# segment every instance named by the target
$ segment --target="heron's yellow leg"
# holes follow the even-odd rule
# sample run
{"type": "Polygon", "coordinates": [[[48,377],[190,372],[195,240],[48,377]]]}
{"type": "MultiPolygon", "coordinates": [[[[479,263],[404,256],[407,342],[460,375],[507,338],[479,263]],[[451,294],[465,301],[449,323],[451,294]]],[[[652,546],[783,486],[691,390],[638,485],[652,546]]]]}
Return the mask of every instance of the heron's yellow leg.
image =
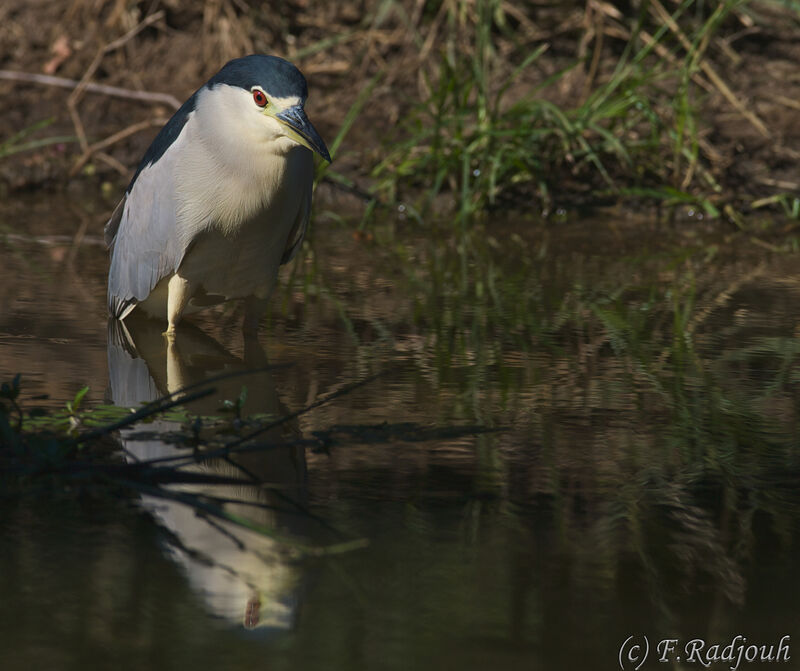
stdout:
{"type": "Polygon", "coordinates": [[[174,337],[176,327],[181,318],[182,314],[193,294],[194,288],[187,280],[176,273],[170,279],[168,285],[167,317],[168,321],[168,326],[164,335],[170,337],[174,337]]]}

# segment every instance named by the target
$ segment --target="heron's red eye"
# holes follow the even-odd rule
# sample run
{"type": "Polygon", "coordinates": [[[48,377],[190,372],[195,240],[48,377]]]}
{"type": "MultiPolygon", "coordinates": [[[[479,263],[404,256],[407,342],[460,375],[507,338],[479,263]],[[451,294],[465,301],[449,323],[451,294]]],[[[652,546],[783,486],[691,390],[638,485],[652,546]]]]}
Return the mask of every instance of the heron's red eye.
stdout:
{"type": "Polygon", "coordinates": [[[265,107],[268,102],[266,95],[262,91],[258,90],[253,90],[253,96],[254,102],[260,107],[265,107]]]}

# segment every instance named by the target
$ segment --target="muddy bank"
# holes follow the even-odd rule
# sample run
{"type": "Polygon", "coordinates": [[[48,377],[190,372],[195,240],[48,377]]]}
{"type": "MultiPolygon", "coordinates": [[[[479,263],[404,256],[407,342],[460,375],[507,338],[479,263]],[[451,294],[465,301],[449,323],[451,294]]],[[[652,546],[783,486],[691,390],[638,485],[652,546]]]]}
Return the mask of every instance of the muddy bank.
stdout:
{"type": "MultiPolygon", "coordinates": [[[[310,82],[309,114],[325,138],[333,139],[360,93],[378,76],[368,100],[337,154],[336,170],[365,192],[373,186],[372,169],[408,131],[401,122],[412,109],[427,102],[447,54],[475,52],[474,36],[481,22],[481,3],[460,3],[458,14],[428,3],[329,3],[302,1],[273,5],[211,0],[198,4],[175,0],[136,4],[107,0],[75,0],[70,3],[12,0],[0,7],[0,69],[37,73],[155,93],[167,93],[182,101],[227,60],[250,52],[274,53],[295,60],[310,82]]],[[[663,29],[668,33],[651,57],[654,63],[680,63],[696,53],[686,70],[687,103],[699,111],[699,123],[686,150],[696,151],[695,159],[675,162],[675,173],[656,176],[672,188],[705,189],[719,203],[733,202],[745,212],[757,200],[797,192],[796,164],[800,153],[800,80],[795,71],[800,58],[798,13],[771,2],[744,3],[689,52],[681,41],[689,27],[708,20],[708,13],[695,6],[680,30],[669,32],[669,20],[644,13],[639,3],[516,3],[504,3],[491,17],[492,86],[496,87],[537,48],[546,47],[543,54],[515,80],[507,105],[534,93],[566,109],[580,105],[597,86],[611,77],[631,34],[629,27],[642,15],[641,41],[663,29]],[[553,76],[556,83],[541,88],[553,76]]],[[[70,113],[71,90],[0,79],[0,142],[47,118],[53,122],[24,139],[85,135],[85,142],[60,142],[0,159],[0,183],[6,193],[88,179],[93,186],[107,181],[117,194],[172,107],[161,102],[124,100],[97,93],[84,93],[70,113]],[[122,131],[122,137],[104,146],[94,146],[122,131]]],[[[565,204],[587,189],[599,190],[568,154],[554,163],[562,173],[554,180],[565,204]]],[[[664,118],[680,120],[681,110],[670,111],[682,82],[664,81],[657,104],[667,111],[664,118]]],[[[522,185],[511,204],[516,207],[541,200],[534,185],[522,185]]],[[[670,163],[675,147],[665,146],[657,163],[670,163]]],[[[628,176],[620,173],[617,185],[624,190],[628,176]]],[[[636,141],[636,129],[621,141],[636,141]]]]}

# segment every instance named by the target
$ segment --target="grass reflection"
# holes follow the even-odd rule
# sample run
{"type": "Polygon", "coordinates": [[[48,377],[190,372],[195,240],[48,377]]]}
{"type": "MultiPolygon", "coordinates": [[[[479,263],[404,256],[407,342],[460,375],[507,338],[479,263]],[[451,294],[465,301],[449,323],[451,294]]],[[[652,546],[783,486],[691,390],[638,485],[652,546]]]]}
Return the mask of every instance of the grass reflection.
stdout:
{"type": "MultiPolygon", "coordinates": [[[[748,599],[748,579],[766,544],[779,554],[789,552],[798,522],[798,403],[795,286],[786,281],[786,262],[774,264],[747,241],[684,236],[677,228],[652,223],[643,235],[601,222],[566,222],[558,233],[531,225],[527,232],[505,222],[467,227],[456,234],[432,226],[410,241],[391,224],[378,230],[379,281],[391,276],[394,294],[411,297],[402,307],[382,312],[381,331],[393,335],[396,355],[413,360],[419,375],[435,385],[439,412],[449,421],[455,418],[503,427],[503,433],[483,435],[474,443],[474,475],[464,512],[471,538],[480,543],[481,523],[492,526],[504,519],[523,528],[544,523],[570,578],[610,590],[609,598],[630,581],[646,591],[661,631],[671,631],[687,602],[675,585],[692,585],[716,595],[722,602],[741,606],[748,599]],[[416,348],[403,346],[411,333],[423,340],[416,348]]],[[[341,287],[342,279],[322,272],[314,280],[341,287]]]]}
{"type": "MultiPolygon", "coordinates": [[[[747,238],[685,232],[664,222],[591,220],[550,227],[499,221],[466,227],[460,232],[386,221],[372,231],[373,240],[347,234],[318,235],[278,299],[285,308],[273,315],[270,336],[288,361],[305,357],[296,379],[320,375],[319,390],[343,389],[343,381],[367,379],[382,369],[392,371],[297,424],[309,471],[308,508],[353,539],[369,538],[369,548],[324,561],[321,596],[302,611],[299,636],[314,636],[314,654],[335,656],[353,621],[364,627],[357,640],[375,640],[399,632],[409,656],[423,655],[455,630],[469,638],[491,632],[491,644],[541,658],[547,668],[597,668],[596,659],[613,660],[615,651],[597,653],[624,640],[633,628],[719,639],[746,620],[748,635],[789,616],[794,605],[758,594],[792,593],[798,514],[798,345],[793,333],[798,316],[794,257],[752,246],[747,238]],[[564,631],[581,645],[564,648],[564,631]]],[[[238,383],[220,435],[209,422],[204,449],[248,421],[238,383]]],[[[281,402],[296,412],[317,398],[306,380],[281,384],[281,402]]],[[[8,412],[8,429],[13,430],[19,413],[8,412]]],[[[176,439],[186,418],[174,417],[176,439]]],[[[255,386],[248,384],[247,402],[254,400],[255,386]]]]}

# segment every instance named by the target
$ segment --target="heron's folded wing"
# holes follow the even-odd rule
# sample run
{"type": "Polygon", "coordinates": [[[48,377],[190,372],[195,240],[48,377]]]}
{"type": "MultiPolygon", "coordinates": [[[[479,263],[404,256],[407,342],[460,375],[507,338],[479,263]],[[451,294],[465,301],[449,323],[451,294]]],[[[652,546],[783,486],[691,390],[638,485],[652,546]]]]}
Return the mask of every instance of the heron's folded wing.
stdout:
{"type": "Polygon", "coordinates": [[[293,226],[288,236],[286,246],[281,257],[280,264],[285,264],[293,259],[300,247],[305,235],[310,217],[313,191],[313,164],[309,160],[310,170],[304,180],[306,186],[301,198],[299,210],[293,226]]]}
{"type": "Polygon", "coordinates": [[[175,191],[173,179],[174,161],[168,151],[160,159],[141,170],[106,227],[106,238],[111,247],[111,263],[109,271],[108,294],[109,311],[114,317],[122,318],[139,302],[144,300],[160,280],[175,271],[182,260],[185,249],[177,234],[175,191]]]}

